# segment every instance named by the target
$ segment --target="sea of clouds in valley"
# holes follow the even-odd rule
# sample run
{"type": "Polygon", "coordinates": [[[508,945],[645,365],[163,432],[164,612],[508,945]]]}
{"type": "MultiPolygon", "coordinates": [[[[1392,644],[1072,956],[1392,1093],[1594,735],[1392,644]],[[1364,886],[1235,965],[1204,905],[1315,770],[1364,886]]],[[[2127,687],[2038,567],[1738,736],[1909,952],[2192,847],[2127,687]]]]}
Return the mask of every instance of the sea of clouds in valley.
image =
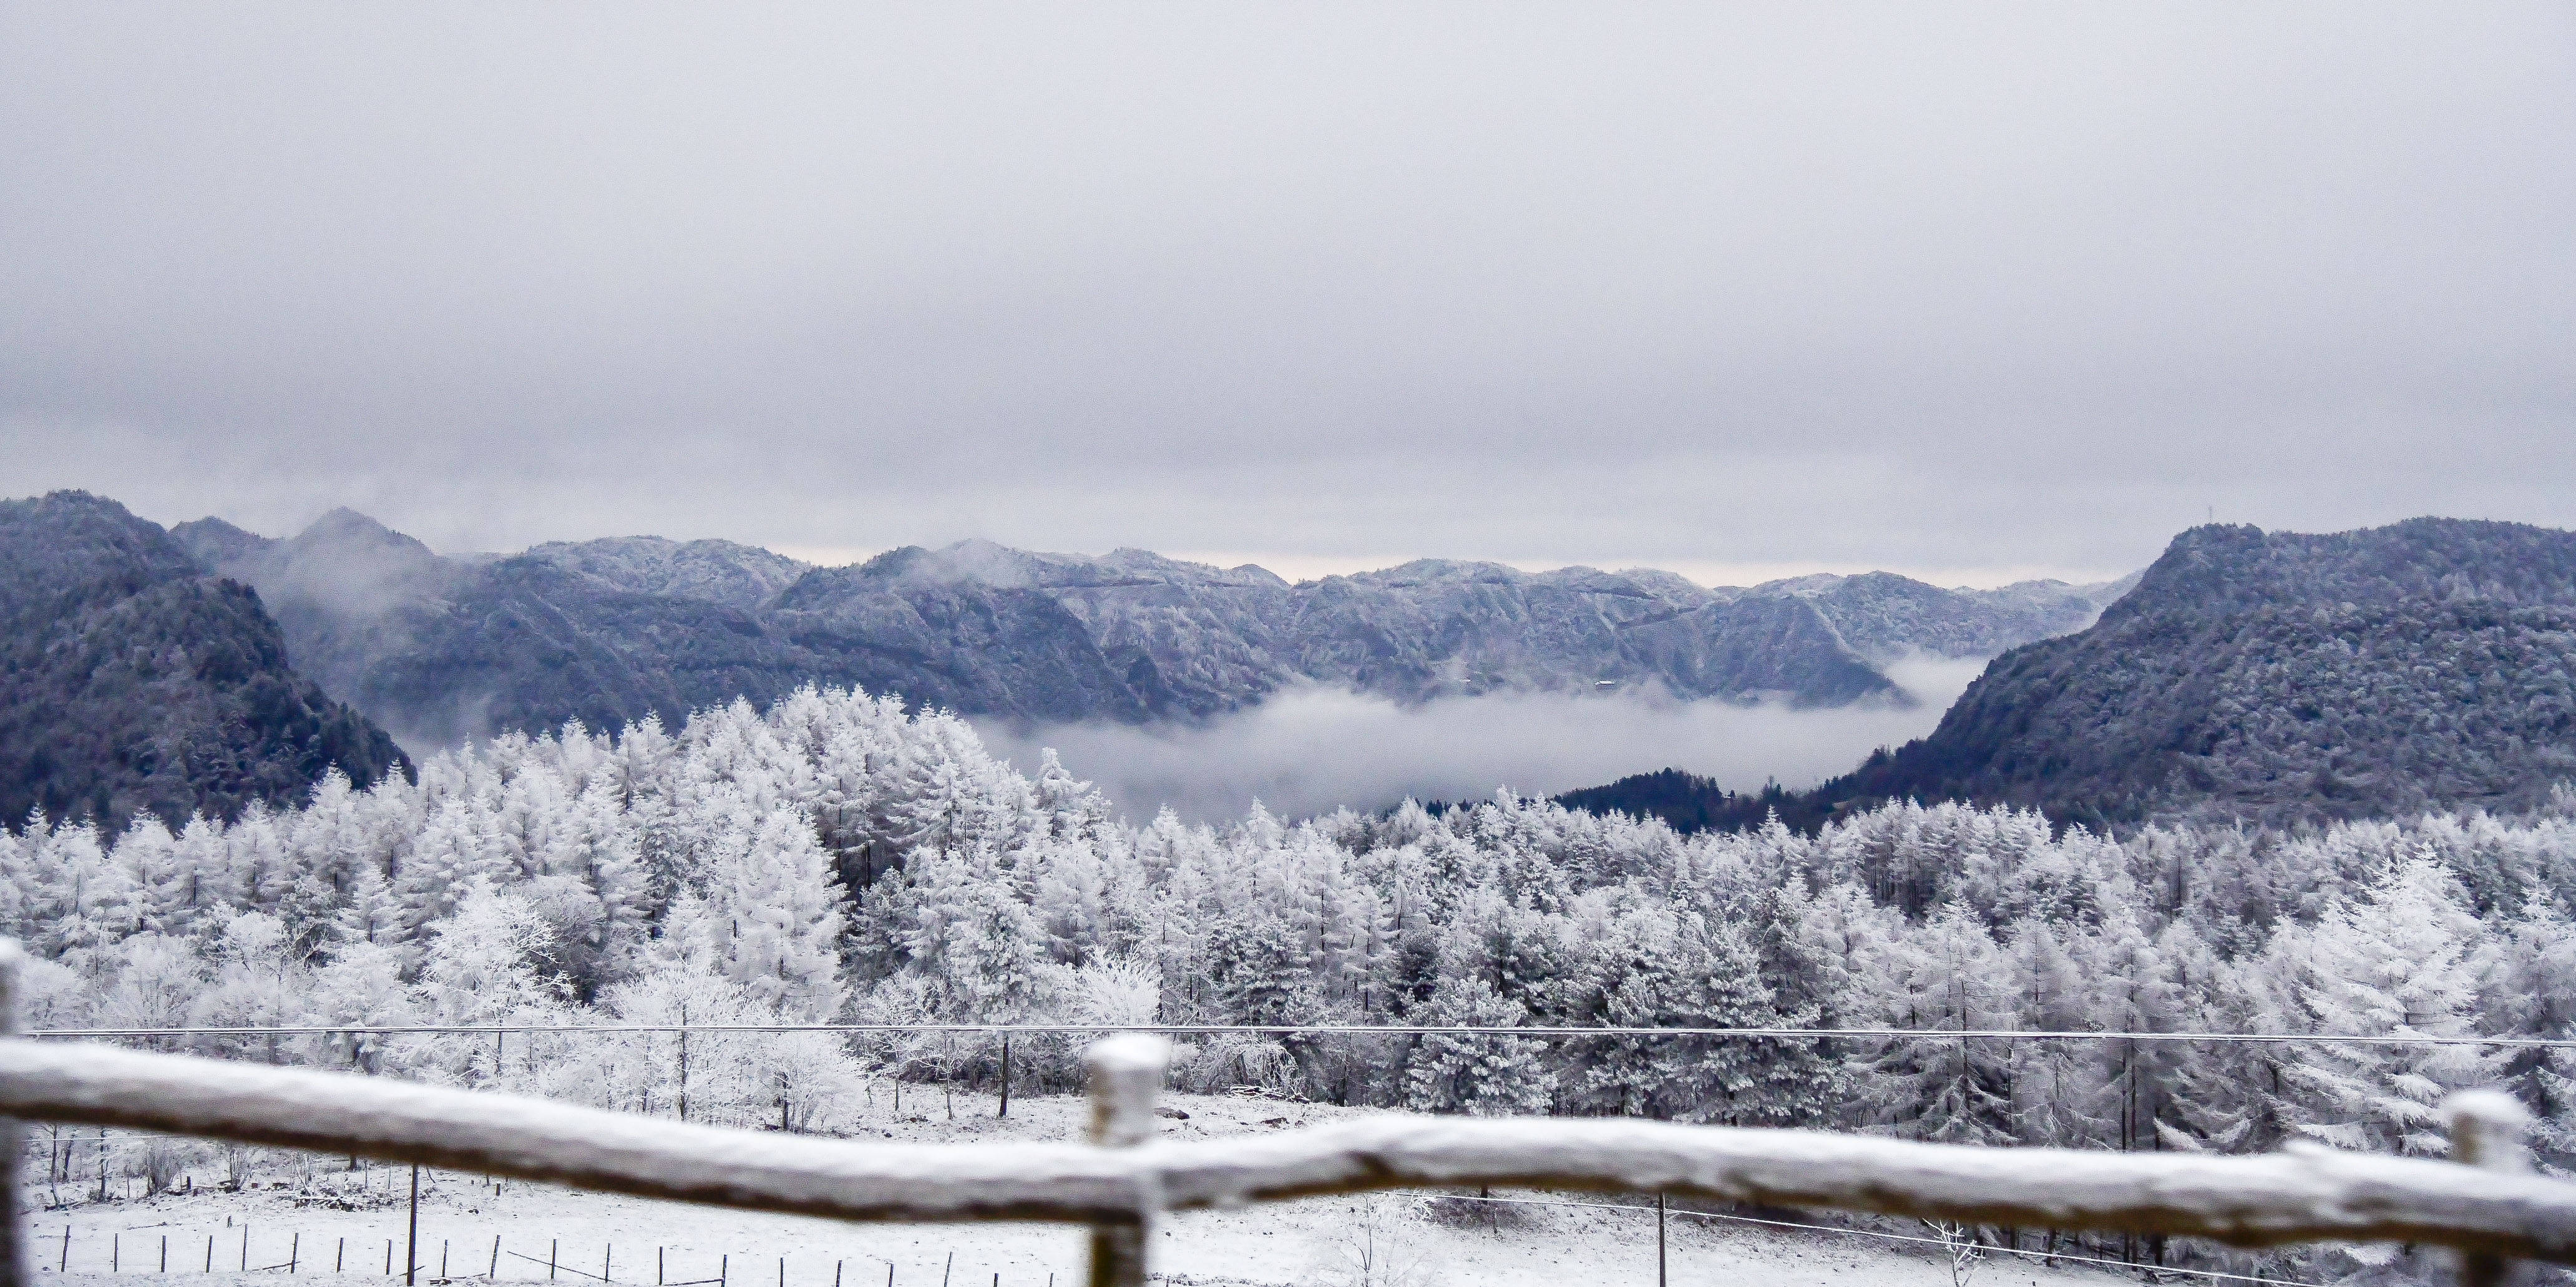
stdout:
{"type": "Polygon", "coordinates": [[[1986,663],[1916,656],[1886,669],[1921,704],[1797,710],[1782,704],[1743,706],[1718,701],[1678,702],[1654,693],[1627,691],[1605,696],[1527,692],[1450,698],[1412,705],[1327,687],[1302,687],[1203,725],[1083,723],[1014,728],[1004,721],[977,721],[978,731],[995,753],[1021,766],[1035,766],[1044,748],[1055,748],[1068,768],[1094,783],[1132,817],[1147,817],[1167,803],[1188,820],[1212,822],[1241,817],[1256,798],[1283,817],[1306,816],[1344,806],[1367,810],[1406,799],[1466,800],[1486,797],[1502,786],[1526,795],[1547,795],[1666,767],[1679,767],[1742,790],[1773,780],[1797,789],[1849,770],[1872,750],[1925,735],[1986,663]]]}

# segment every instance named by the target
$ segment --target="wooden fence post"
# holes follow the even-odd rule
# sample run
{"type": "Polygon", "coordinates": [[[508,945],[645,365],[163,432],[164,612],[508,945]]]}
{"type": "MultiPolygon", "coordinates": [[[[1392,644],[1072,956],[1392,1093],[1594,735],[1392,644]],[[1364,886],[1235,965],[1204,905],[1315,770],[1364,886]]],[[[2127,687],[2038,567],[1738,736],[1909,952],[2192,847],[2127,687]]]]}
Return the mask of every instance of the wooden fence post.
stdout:
{"type": "MultiPolygon", "coordinates": [[[[2470,1167],[2510,1173],[2528,1173],[2531,1169],[2529,1156],[2521,1142],[2521,1133],[2531,1119],[2524,1105],[2503,1091],[2476,1090],[2452,1095],[2441,1105],[2450,1121],[2452,1159],[2470,1167]]],[[[2464,1287],[2500,1287],[2508,1281],[2513,1263],[2503,1257],[2487,1253],[2462,1253],[2460,1278],[2464,1287]]]]}
{"type": "MultiPolygon", "coordinates": [[[[1156,1133],[1155,1105],[1169,1060],[1170,1048],[1166,1039],[1148,1033],[1117,1034],[1096,1043],[1086,1053],[1092,1114],[1089,1138],[1101,1147],[1124,1148],[1144,1143],[1156,1133]]],[[[1145,1287],[1147,1248],[1154,1197],[1142,1194],[1133,1221],[1093,1225],[1090,1238],[1090,1287],[1145,1287]]]]}
{"type": "MultiPolygon", "coordinates": [[[[25,1142],[24,1127],[14,1119],[0,1119],[0,1287],[25,1287],[32,1282],[27,1244],[28,1232],[22,1220],[21,1189],[25,1142]]],[[[19,997],[23,951],[13,940],[0,940],[0,1037],[16,1037],[20,1032],[19,997]]]]}

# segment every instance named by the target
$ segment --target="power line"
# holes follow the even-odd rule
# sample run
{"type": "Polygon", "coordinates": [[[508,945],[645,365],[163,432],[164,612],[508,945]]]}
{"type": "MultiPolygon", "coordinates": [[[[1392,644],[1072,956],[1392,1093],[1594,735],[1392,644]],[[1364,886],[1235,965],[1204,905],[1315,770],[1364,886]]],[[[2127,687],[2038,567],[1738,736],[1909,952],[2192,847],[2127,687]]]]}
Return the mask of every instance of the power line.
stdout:
{"type": "Polygon", "coordinates": [[[802,1033],[880,1034],[929,1033],[989,1035],[1050,1034],[1081,1035],[1144,1032],[1173,1035],[1242,1035],[1471,1036],[1534,1039],[1632,1038],[1795,1039],[1913,1039],[2023,1041],[2108,1041],[2493,1047],[2519,1049],[2576,1048],[2576,1039],[2415,1034],[2336,1034],[1869,1028],[1394,1025],[1255,1025],[888,1023],[880,1024],[366,1024],[33,1029],[24,1036],[60,1038],[111,1038],[499,1034],[802,1033]]]}

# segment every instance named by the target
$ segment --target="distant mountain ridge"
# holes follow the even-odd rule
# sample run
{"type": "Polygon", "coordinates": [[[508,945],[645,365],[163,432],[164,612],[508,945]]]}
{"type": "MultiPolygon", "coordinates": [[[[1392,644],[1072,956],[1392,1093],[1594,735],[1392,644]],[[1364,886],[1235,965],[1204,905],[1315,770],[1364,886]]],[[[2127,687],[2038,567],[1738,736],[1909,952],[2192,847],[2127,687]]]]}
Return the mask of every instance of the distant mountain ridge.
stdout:
{"type": "Polygon", "coordinates": [[[972,539],[938,550],[906,546],[852,567],[820,568],[746,544],[639,537],[545,544],[511,557],[445,558],[361,515],[338,510],[291,539],[273,541],[209,518],[173,529],[206,568],[257,586],[287,631],[290,654],[327,687],[418,746],[578,719],[605,726],[743,697],[761,704],[808,682],[854,684],[967,714],[1042,721],[1198,718],[1246,707],[1285,687],[1321,682],[1406,701],[1498,691],[1658,688],[1682,699],[1777,700],[1808,707],[1911,700],[1881,668],[1912,649],[1963,656],[2090,621],[2108,589],[2041,582],[2001,591],[1948,591],[1886,574],[1713,591],[1655,570],[1523,572],[1500,564],[1424,560],[1380,571],[1293,584],[1258,567],[1217,568],[1127,548],[1096,556],[1037,553],[972,539]]]}
{"type": "Polygon", "coordinates": [[[1865,655],[1884,660],[1914,650],[1954,658],[1992,656],[2023,643],[2073,632],[2091,623],[2104,607],[2136,585],[2138,574],[2099,585],[2075,585],[2051,580],[2022,582],[1994,589],[1944,589],[1884,571],[1847,576],[1809,576],[1757,586],[1754,593],[1792,594],[1809,599],[1832,620],[1847,642],[1865,655]]]}
{"type": "MultiPolygon", "coordinates": [[[[1793,799],[1735,796],[1683,804],[1716,825],[1743,825],[1776,808],[1794,824],[1883,798],[1951,798],[2039,807],[2060,818],[2110,826],[2163,817],[2230,817],[2272,822],[2400,814],[2436,807],[2526,808],[2543,802],[2557,782],[2576,780],[2576,533],[2501,522],[2419,519],[2375,529],[2315,536],[2214,525],[2186,531],[2089,630],[2022,646],[1995,659],[1928,737],[1873,757],[1853,773],[1793,799]]],[[[1675,782],[1634,780],[1577,794],[1593,809],[1676,795],[1675,782]]]]}
{"type": "Polygon", "coordinates": [[[0,817],[13,827],[38,808],[56,820],[90,818],[114,829],[147,812],[176,825],[198,812],[230,819],[252,804],[295,805],[334,766],[362,786],[402,767],[404,757],[386,734],[289,668],[283,634],[250,589],[203,573],[190,549],[114,502],[76,491],[0,503],[0,817]]]}

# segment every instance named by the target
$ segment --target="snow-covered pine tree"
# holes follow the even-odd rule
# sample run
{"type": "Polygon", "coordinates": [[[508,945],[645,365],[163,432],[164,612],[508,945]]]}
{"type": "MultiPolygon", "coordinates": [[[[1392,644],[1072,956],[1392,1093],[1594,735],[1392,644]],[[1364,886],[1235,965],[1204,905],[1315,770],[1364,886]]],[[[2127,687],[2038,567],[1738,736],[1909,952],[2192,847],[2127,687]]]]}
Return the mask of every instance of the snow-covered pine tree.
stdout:
{"type": "MultiPolygon", "coordinates": [[[[2457,1037],[2472,1034],[2488,943],[2482,926],[2461,907],[2457,880],[2422,855],[2398,861],[2361,901],[2337,903],[2309,931],[2284,931],[2273,940],[2276,967],[2300,983],[2299,1000],[2315,1032],[2340,1035],[2457,1037]]],[[[2453,1091],[2491,1083],[2503,1066],[2499,1054],[2477,1046],[2437,1044],[2358,1045],[2318,1042],[2299,1045],[2291,1069],[2291,1097],[2302,1111],[2295,1127],[2304,1134],[2343,1147],[2436,1156],[2448,1150],[2438,1103],[2453,1091]]]]}
{"type": "MultiPolygon", "coordinates": [[[[1547,1045],[1543,1040],[1463,1034],[1421,1036],[1405,1061],[1404,1090],[1406,1106],[1419,1111],[1495,1115],[1539,1113],[1549,1110],[1556,1082],[1547,1064],[1547,1045]]],[[[1499,1027],[1520,1026],[1526,1021],[1526,1010],[1475,975],[1455,975],[1444,978],[1412,1020],[1423,1026],[1499,1027]]]]}
{"type": "MultiPolygon", "coordinates": [[[[1697,1123],[1817,1127],[1837,1113],[1838,1070],[1818,1052],[1816,1038],[1705,1037],[1610,1037],[1584,1042],[1585,1088],[1597,1101],[1621,1114],[1697,1123]]],[[[1657,911],[1630,916],[1601,1002],[1601,1017],[1610,1026],[1662,1028],[1794,1028],[1814,1026],[1817,1015],[1811,1006],[1782,1011],[1761,976],[1760,956],[1735,926],[1709,923],[1700,913],[1657,911]]]]}
{"type": "Polygon", "coordinates": [[[837,1018],[845,998],[838,951],[844,916],[843,896],[834,865],[801,811],[780,808],[761,817],[749,827],[722,835],[707,858],[703,876],[711,932],[715,934],[721,969],[754,1003],[795,1021],[824,1022],[837,1018]]]}
{"type": "MultiPolygon", "coordinates": [[[[1933,1035],[1881,1039],[1855,1062],[1856,1085],[1873,1125],[1894,1135],[1937,1142],[1999,1144],[2015,1142],[2010,1043],[1933,1035]]],[[[1977,917],[1956,906],[1942,906],[1927,923],[1878,947],[1870,969],[1884,997],[1880,1023],[1933,1034],[1997,1028],[2009,1021],[2011,998],[2002,986],[2001,951],[1977,917]]]]}

